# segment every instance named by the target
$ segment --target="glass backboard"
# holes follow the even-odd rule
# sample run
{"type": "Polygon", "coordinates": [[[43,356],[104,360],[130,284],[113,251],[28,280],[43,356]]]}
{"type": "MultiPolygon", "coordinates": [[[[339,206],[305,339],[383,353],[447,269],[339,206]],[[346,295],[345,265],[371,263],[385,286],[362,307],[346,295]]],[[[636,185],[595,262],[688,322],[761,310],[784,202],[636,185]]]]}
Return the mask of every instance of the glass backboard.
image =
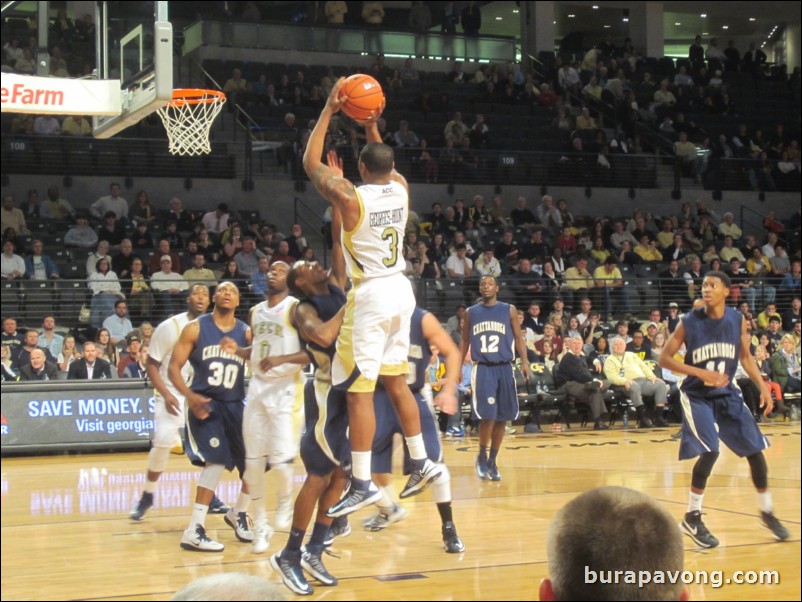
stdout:
{"type": "Polygon", "coordinates": [[[108,138],[139,121],[171,100],[173,89],[173,34],[168,15],[168,1],[127,2],[123,1],[105,1],[96,3],[97,59],[97,78],[102,79],[119,79],[122,98],[122,113],[114,116],[94,116],[93,121],[93,132],[95,137],[108,138]]]}

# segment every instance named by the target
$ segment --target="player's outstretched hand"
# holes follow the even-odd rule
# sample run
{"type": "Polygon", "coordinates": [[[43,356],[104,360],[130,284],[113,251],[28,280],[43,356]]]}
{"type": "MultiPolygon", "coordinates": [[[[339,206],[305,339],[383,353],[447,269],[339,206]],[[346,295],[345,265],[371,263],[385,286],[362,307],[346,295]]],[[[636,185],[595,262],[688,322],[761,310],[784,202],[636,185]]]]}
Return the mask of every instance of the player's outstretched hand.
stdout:
{"type": "Polygon", "coordinates": [[[385,108],[386,104],[386,99],[383,99],[380,105],[371,112],[370,116],[365,119],[355,120],[358,124],[363,126],[366,130],[372,127],[377,127],[376,124],[378,120],[381,116],[385,108]]]}
{"type": "Polygon", "coordinates": [[[335,177],[342,178],[344,177],[343,164],[343,160],[337,154],[336,150],[332,149],[327,154],[327,162],[328,166],[334,174],[335,177]]]}
{"type": "Polygon", "coordinates": [[[326,108],[330,110],[333,113],[337,113],[348,98],[347,96],[340,97],[339,92],[345,81],[345,77],[340,77],[332,88],[326,103],[326,108]]]}

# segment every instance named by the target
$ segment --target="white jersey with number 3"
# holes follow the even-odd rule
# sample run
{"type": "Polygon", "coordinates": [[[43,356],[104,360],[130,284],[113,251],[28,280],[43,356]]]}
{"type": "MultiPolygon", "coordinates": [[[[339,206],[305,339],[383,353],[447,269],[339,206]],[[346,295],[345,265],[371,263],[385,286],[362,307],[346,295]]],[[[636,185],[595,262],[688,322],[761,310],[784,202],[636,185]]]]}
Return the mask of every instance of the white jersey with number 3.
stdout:
{"type": "Polygon", "coordinates": [[[291,317],[298,300],[292,296],[288,296],[275,306],[269,308],[267,300],[253,307],[251,320],[253,337],[251,352],[251,368],[253,375],[261,380],[270,381],[294,376],[302,371],[303,365],[286,363],[271,369],[266,373],[260,369],[260,361],[267,356],[276,356],[293,354],[302,350],[298,333],[292,324],[291,317]]]}
{"type": "Polygon", "coordinates": [[[360,209],[360,218],[355,228],[351,232],[343,229],[342,242],[348,275],[354,283],[367,279],[382,277],[401,272],[405,269],[405,262],[402,251],[408,214],[408,194],[406,188],[399,182],[391,181],[385,184],[367,184],[356,188],[360,209]]]}

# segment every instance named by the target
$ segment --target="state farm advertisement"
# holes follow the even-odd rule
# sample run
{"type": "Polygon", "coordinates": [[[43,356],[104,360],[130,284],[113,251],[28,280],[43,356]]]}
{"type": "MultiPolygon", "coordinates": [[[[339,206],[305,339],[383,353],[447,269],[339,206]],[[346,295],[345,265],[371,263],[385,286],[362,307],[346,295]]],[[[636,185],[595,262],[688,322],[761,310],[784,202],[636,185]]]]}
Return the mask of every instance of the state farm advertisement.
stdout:
{"type": "Polygon", "coordinates": [[[39,77],[7,73],[2,73],[2,88],[1,92],[2,112],[16,112],[40,114],[75,115],[119,115],[122,109],[122,99],[119,80],[95,80],[39,77]]]}

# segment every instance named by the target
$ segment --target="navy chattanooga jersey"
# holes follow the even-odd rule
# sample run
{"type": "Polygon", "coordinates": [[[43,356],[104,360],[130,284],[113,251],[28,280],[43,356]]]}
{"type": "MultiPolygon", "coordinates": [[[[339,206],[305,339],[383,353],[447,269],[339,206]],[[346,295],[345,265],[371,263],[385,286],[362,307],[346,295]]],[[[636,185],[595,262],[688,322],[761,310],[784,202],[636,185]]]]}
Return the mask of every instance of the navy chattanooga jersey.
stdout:
{"type": "Polygon", "coordinates": [[[681,318],[685,332],[686,355],[684,364],[699,368],[726,374],[729,378],[729,385],[720,389],[704,384],[698,377],[686,376],[683,380],[681,387],[683,391],[697,397],[715,397],[729,394],[735,389],[734,381],[741,351],[741,333],[743,317],[741,313],[727,306],[724,315],[720,320],[711,319],[702,308],[690,311],[681,318]]]}
{"type": "Polygon", "coordinates": [[[508,363],[514,360],[514,335],[511,324],[510,315],[510,305],[503,302],[497,302],[493,305],[486,306],[480,303],[473,306],[468,309],[470,329],[470,348],[472,360],[479,363],[494,364],[508,363]]]}
{"type": "Polygon", "coordinates": [[[237,320],[235,326],[230,331],[224,332],[216,325],[211,314],[206,314],[198,318],[200,328],[198,340],[194,350],[189,358],[194,374],[191,389],[216,401],[227,402],[240,402],[245,398],[244,381],[245,360],[236,355],[225,353],[221,350],[219,343],[224,336],[231,338],[241,347],[247,347],[246,333],[248,328],[244,322],[237,320]]]}

